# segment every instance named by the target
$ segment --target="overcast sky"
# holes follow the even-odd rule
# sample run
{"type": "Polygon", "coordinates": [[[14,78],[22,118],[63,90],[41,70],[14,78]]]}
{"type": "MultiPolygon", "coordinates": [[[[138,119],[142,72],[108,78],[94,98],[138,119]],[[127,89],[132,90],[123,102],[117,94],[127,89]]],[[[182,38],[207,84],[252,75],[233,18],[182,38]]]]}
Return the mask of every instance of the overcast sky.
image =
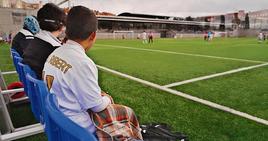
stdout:
{"type": "MultiPolygon", "coordinates": [[[[253,11],[257,10],[268,9],[268,0],[71,0],[71,5],[82,5],[90,8],[95,10],[111,12],[111,13],[118,14],[124,12],[138,13],[149,14],[161,15],[174,16],[183,17],[190,16],[197,17],[195,16],[205,15],[218,14],[232,12],[240,10],[253,11]]],[[[63,0],[50,0],[55,2],[63,0]]],[[[49,1],[49,0],[43,0],[45,2],[49,1]]],[[[30,1],[36,1],[34,0],[27,0],[30,1]]]]}

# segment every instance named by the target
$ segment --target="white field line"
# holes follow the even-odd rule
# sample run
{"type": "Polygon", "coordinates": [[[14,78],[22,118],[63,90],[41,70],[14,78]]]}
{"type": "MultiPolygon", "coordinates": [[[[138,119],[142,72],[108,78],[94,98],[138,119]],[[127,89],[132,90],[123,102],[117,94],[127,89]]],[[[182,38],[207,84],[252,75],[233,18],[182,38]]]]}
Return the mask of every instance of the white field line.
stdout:
{"type": "Polygon", "coordinates": [[[147,81],[131,76],[114,70],[98,65],[97,66],[98,68],[104,71],[109,72],[116,75],[132,80],[157,89],[185,98],[202,104],[206,105],[213,108],[221,110],[226,112],[231,113],[250,120],[266,125],[268,125],[268,121],[242,112],[236,110],[225,106],[202,99],[186,94],[169,88],[163,87],[157,84],[147,81]]]}
{"type": "Polygon", "coordinates": [[[182,55],[191,56],[199,57],[210,58],[217,59],[228,60],[244,62],[257,63],[268,63],[264,61],[249,60],[247,59],[231,58],[224,57],[212,56],[199,54],[195,54],[179,52],[166,51],[162,50],[152,49],[136,48],[132,47],[112,45],[99,44],[95,44],[95,45],[100,46],[104,46],[116,48],[130,49],[135,50],[148,51],[152,52],[156,52],[172,54],[182,55]]]}
{"type": "Polygon", "coordinates": [[[253,69],[261,67],[266,66],[268,65],[268,63],[264,63],[264,64],[257,65],[246,67],[236,69],[220,73],[213,74],[211,75],[203,76],[187,80],[181,81],[182,82],[177,82],[169,84],[162,86],[168,88],[181,85],[190,83],[194,82],[208,79],[221,76],[227,75],[240,72],[253,69]]]}

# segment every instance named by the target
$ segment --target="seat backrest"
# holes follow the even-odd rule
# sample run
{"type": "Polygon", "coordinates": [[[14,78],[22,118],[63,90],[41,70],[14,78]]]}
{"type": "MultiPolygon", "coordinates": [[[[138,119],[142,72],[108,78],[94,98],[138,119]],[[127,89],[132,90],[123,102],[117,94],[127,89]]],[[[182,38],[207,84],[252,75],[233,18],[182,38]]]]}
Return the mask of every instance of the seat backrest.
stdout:
{"type": "Polygon", "coordinates": [[[12,57],[18,56],[21,57],[20,55],[15,49],[11,48],[11,51],[12,57]]]}
{"type": "Polygon", "coordinates": [[[24,86],[24,90],[26,93],[28,97],[28,95],[29,91],[27,85],[26,74],[29,74],[35,78],[36,78],[36,74],[35,73],[29,66],[22,63],[23,62],[18,62],[18,71],[20,72],[18,72],[20,80],[23,84],[24,86]]]}
{"type": "Polygon", "coordinates": [[[26,77],[27,74],[33,77],[34,78],[36,78],[36,76],[35,74],[28,65],[26,65],[21,62],[19,62],[18,65],[19,71],[19,75],[24,86],[24,90],[29,98],[29,99],[31,103],[31,108],[35,118],[36,118],[37,121],[41,122],[41,109],[40,105],[41,105],[39,101],[40,101],[39,99],[38,88],[36,84],[30,82],[26,77]]]}
{"type": "Polygon", "coordinates": [[[12,49],[11,48],[12,60],[13,58],[13,63],[17,72],[18,72],[17,69],[18,60],[15,59],[20,58],[21,58],[22,61],[22,58],[18,52],[16,50],[12,49]],[[15,58],[16,57],[18,58],[15,58]]]}
{"type": "Polygon", "coordinates": [[[11,47],[11,52],[15,52],[18,53],[16,50],[11,47]]]}
{"type": "MultiPolygon", "coordinates": [[[[14,58],[13,56],[13,61],[15,68],[18,74],[19,72],[20,74],[20,69],[18,65],[19,62],[22,62],[23,59],[19,56],[15,56],[14,58]]],[[[21,78],[20,77],[20,79],[21,79],[21,78]]]]}
{"type": "Polygon", "coordinates": [[[49,93],[46,98],[46,105],[45,103],[46,112],[45,121],[47,130],[48,140],[49,141],[97,141],[97,140],[93,134],[89,132],[84,128],[81,127],[75,123],[67,117],[59,110],[56,98],[57,97],[53,94],[49,93]]]}
{"type": "Polygon", "coordinates": [[[44,124],[44,118],[45,106],[44,107],[45,100],[46,95],[47,97],[48,92],[47,88],[44,82],[44,81],[36,79],[36,77],[31,75],[30,73],[26,73],[26,82],[28,90],[29,96],[31,103],[32,110],[34,114],[34,115],[38,121],[42,124],[44,124]]]}
{"type": "Polygon", "coordinates": [[[17,73],[18,71],[19,78],[22,83],[23,83],[24,87],[26,90],[24,91],[27,92],[27,88],[26,88],[25,88],[26,86],[26,77],[23,69],[25,65],[25,63],[24,65],[21,61],[19,62],[18,62],[17,66],[18,68],[17,73]]]}

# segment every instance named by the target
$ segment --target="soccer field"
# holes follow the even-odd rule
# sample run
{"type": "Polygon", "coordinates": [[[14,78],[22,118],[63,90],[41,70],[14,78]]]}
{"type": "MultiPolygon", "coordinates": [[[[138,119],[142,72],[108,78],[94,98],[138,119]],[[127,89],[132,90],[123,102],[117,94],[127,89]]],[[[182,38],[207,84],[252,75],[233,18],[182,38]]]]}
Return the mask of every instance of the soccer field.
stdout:
{"type": "Polygon", "coordinates": [[[124,40],[118,41],[110,41],[104,40],[98,41],[89,54],[95,61],[98,64],[123,73],[173,89],[198,97],[236,109],[264,119],[268,119],[268,102],[267,72],[268,48],[268,44],[260,44],[254,39],[241,38],[239,39],[219,39],[212,42],[205,42],[199,39],[192,39],[176,40],[170,39],[162,40],[158,40],[153,44],[142,44],[137,40],[128,41],[124,40]],[[199,77],[201,80],[194,80],[199,77]],[[208,76],[213,76],[210,78],[205,78],[208,76]]]}
{"type": "MultiPolygon", "coordinates": [[[[99,81],[102,89],[109,92],[117,103],[127,105],[133,108],[140,120],[141,124],[152,122],[167,123],[173,127],[174,131],[179,131],[188,135],[191,141],[266,141],[268,137],[268,126],[257,122],[261,120],[267,123],[268,117],[268,52],[268,43],[259,43],[253,38],[227,38],[225,39],[216,39],[211,42],[206,42],[201,39],[156,39],[153,44],[144,44],[139,40],[97,40],[95,45],[88,53],[89,57],[92,58],[99,67],[99,81]],[[254,117],[252,120],[208,106],[203,104],[207,102],[211,102],[254,117]],[[174,93],[182,93],[190,97],[193,96],[198,99],[196,102],[174,94],[174,93]],[[198,100],[205,101],[200,103],[198,100]]],[[[20,123],[16,122],[18,126],[33,122],[32,116],[24,121],[18,118],[17,113],[21,116],[29,116],[28,105],[11,109],[13,121],[20,120],[20,123]]],[[[3,65],[11,62],[8,50],[8,46],[0,46],[1,51],[0,55],[6,55],[6,58],[1,57],[1,70],[11,70],[14,68],[3,65]]],[[[45,140],[42,134],[28,138],[22,139],[23,141],[38,140],[45,140]]],[[[8,83],[14,81],[16,76],[12,78],[7,78],[8,83]]]]}

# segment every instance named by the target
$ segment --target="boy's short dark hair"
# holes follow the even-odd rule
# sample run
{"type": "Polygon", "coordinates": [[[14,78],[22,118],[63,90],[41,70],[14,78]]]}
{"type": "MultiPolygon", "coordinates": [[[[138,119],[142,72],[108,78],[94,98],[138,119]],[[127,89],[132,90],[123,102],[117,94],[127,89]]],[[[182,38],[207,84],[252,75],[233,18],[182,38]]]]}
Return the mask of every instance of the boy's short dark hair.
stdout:
{"type": "Polygon", "coordinates": [[[41,29],[44,30],[50,31],[51,32],[59,30],[63,26],[66,24],[66,15],[62,9],[61,9],[56,5],[52,3],[47,3],[38,11],[37,16],[38,21],[41,29]]]}
{"type": "Polygon", "coordinates": [[[88,38],[93,32],[96,32],[98,23],[97,20],[96,16],[93,11],[85,7],[81,6],[74,6],[69,12],[67,17],[66,32],[67,38],[73,40],[84,40],[88,38]]]}

